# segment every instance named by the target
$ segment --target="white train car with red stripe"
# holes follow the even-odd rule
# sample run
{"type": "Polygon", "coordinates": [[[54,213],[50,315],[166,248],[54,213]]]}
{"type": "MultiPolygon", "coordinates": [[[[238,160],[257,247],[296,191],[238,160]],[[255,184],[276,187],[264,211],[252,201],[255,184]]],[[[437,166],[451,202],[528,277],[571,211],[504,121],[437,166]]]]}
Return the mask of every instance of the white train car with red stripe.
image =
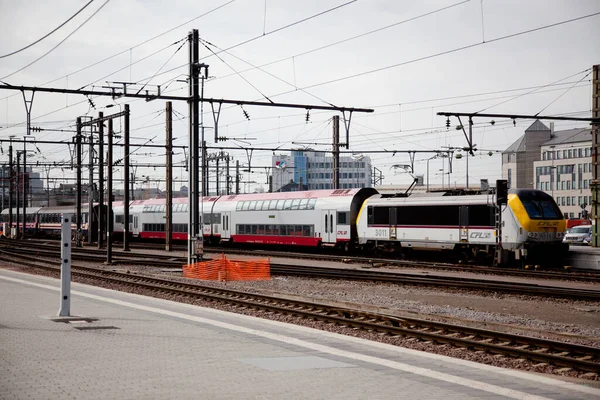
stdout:
{"type": "Polygon", "coordinates": [[[213,218],[220,221],[220,238],[222,242],[271,245],[319,247],[325,246],[349,249],[356,240],[356,218],[363,202],[377,192],[369,187],[359,189],[313,190],[305,191],[221,196],[214,205],[213,218]]]}

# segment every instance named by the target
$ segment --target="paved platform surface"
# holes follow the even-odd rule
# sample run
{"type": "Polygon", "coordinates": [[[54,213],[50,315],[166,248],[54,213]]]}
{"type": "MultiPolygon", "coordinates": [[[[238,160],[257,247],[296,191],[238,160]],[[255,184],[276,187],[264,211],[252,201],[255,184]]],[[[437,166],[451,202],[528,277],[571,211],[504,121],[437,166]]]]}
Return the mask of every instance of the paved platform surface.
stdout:
{"type": "Polygon", "coordinates": [[[0,269],[0,399],[370,399],[599,399],[600,390],[589,386],[521,372],[507,370],[296,326],[73,283],[72,290],[71,315],[97,320],[90,322],[56,320],[59,303],[59,280],[0,269]]]}

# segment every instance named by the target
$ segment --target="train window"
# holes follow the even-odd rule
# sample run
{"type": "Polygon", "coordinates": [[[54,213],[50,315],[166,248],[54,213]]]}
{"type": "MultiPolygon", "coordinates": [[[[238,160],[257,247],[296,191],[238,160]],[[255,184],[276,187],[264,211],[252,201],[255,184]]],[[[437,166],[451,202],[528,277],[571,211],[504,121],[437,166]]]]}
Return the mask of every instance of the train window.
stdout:
{"type": "Polygon", "coordinates": [[[494,226],[495,222],[495,207],[486,205],[472,205],[468,206],[469,214],[469,225],[480,226],[494,226]]]}
{"type": "Polygon", "coordinates": [[[308,206],[309,199],[303,198],[305,199],[301,199],[299,205],[298,209],[301,210],[306,210],[308,206]]]}
{"type": "MultiPolygon", "coordinates": [[[[389,207],[369,207],[370,212],[372,208],[372,219],[371,223],[377,225],[389,225],[389,207]]],[[[368,216],[371,217],[371,215],[368,216]]]]}
{"type": "Polygon", "coordinates": [[[276,210],[277,208],[277,200],[271,200],[269,204],[269,205],[268,209],[271,210],[276,210]]]}
{"type": "Polygon", "coordinates": [[[261,210],[264,211],[268,210],[269,208],[270,201],[268,200],[266,200],[262,202],[261,210]]]}
{"type": "MultiPolygon", "coordinates": [[[[561,219],[561,212],[559,208],[550,200],[537,200],[520,198],[530,218],[535,219],[561,219]]],[[[567,197],[567,206],[570,202],[570,197],[567,197]]]]}
{"type": "Polygon", "coordinates": [[[418,225],[459,226],[459,211],[460,207],[457,205],[447,205],[443,206],[420,206],[398,207],[398,225],[418,225]]]}
{"type": "Polygon", "coordinates": [[[118,223],[123,223],[124,221],[124,215],[115,215],[115,222],[118,223]]]}
{"type": "Polygon", "coordinates": [[[253,200],[254,201],[250,201],[248,209],[250,211],[252,211],[256,209],[256,205],[257,201],[253,200]]]}
{"type": "Polygon", "coordinates": [[[236,205],[236,211],[241,211],[242,209],[243,202],[242,201],[238,201],[236,205]]]}
{"type": "Polygon", "coordinates": [[[254,208],[258,211],[262,210],[263,205],[264,201],[262,200],[258,200],[256,204],[256,208],[254,208]]]}
{"type": "Polygon", "coordinates": [[[292,200],[290,199],[286,199],[288,200],[285,200],[283,209],[286,210],[290,210],[292,205],[292,200]]]}
{"type": "Polygon", "coordinates": [[[291,208],[289,209],[294,210],[298,210],[299,205],[300,203],[300,199],[293,199],[292,201],[291,208]]]}
{"type": "Polygon", "coordinates": [[[242,210],[245,211],[247,211],[249,209],[250,203],[249,201],[244,201],[242,206],[242,210]]]}
{"type": "Polygon", "coordinates": [[[303,225],[302,228],[303,233],[302,236],[308,237],[312,237],[312,226],[308,225],[303,225]]]}
{"type": "Polygon", "coordinates": [[[308,204],[307,209],[312,210],[314,210],[316,205],[317,199],[313,198],[310,199],[308,204]]]}
{"type": "Polygon", "coordinates": [[[340,225],[344,225],[349,223],[349,212],[338,212],[337,215],[337,224],[340,225]]]}
{"type": "Polygon", "coordinates": [[[251,225],[251,233],[254,235],[258,234],[257,233],[257,225],[251,225]]]}
{"type": "Polygon", "coordinates": [[[284,208],[285,200],[278,200],[277,203],[277,210],[283,210],[284,208]]]}

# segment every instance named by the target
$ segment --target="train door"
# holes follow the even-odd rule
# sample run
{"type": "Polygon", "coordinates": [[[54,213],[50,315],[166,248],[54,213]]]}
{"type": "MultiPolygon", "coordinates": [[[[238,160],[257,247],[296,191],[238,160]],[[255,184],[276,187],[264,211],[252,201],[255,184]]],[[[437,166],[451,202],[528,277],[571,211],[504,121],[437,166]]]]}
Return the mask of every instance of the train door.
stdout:
{"type": "Polygon", "coordinates": [[[139,216],[136,214],[134,214],[133,217],[133,223],[131,227],[130,226],[130,231],[134,237],[139,237],[140,228],[139,225],[139,216]]]}
{"type": "Polygon", "coordinates": [[[469,234],[468,231],[468,221],[469,219],[468,206],[460,206],[459,211],[460,242],[461,241],[468,241],[469,234]]]}
{"type": "Polygon", "coordinates": [[[336,223],[336,210],[322,210],[321,214],[322,228],[322,243],[335,243],[337,238],[336,223]]]}
{"type": "Polygon", "coordinates": [[[229,240],[231,234],[230,229],[230,220],[231,212],[224,212],[222,213],[221,214],[221,239],[224,240],[229,240]]]}
{"type": "Polygon", "coordinates": [[[389,239],[394,240],[396,240],[397,236],[396,232],[397,224],[397,208],[395,207],[390,207],[389,210],[389,239]]]}

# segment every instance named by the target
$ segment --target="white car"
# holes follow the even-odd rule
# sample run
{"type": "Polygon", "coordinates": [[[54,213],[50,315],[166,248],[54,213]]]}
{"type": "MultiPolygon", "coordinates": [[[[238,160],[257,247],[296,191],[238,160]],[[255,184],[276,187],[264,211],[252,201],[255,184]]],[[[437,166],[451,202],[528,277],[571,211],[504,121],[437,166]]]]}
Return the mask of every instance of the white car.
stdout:
{"type": "Polygon", "coordinates": [[[588,245],[591,241],[592,233],[592,225],[579,225],[581,226],[576,226],[571,229],[565,236],[563,240],[563,243],[588,245]]]}

